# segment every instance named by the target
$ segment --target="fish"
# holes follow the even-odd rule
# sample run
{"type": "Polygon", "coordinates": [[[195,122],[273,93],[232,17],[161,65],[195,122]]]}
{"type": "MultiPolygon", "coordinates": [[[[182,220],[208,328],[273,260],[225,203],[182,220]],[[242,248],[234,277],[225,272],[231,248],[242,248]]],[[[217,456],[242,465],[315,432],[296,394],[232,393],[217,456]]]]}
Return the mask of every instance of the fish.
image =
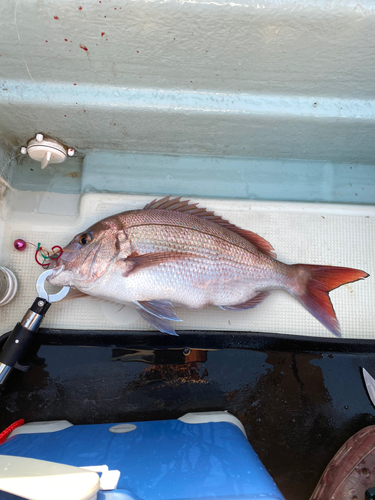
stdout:
{"type": "Polygon", "coordinates": [[[351,268],[319,265],[299,264],[288,265],[278,260],[274,249],[269,242],[254,232],[240,228],[196,203],[168,196],[148,203],[143,209],[127,211],[103,219],[77,235],[63,250],[62,256],[54,261],[53,274],[47,279],[52,285],[71,286],[78,295],[87,295],[122,304],[132,304],[149,324],[161,332],[177,336],[173,325],[180,320],[174,311],[174,307],[197,309],[213,306],[230,311],[240,311],[254,308],[263,302],[273,290],[284,290],[296,299],[335,336],[341,337],[340,327],[329,296],[330,291],[344,284],[363,279],[369,276],[366,272],[351,268]]]}

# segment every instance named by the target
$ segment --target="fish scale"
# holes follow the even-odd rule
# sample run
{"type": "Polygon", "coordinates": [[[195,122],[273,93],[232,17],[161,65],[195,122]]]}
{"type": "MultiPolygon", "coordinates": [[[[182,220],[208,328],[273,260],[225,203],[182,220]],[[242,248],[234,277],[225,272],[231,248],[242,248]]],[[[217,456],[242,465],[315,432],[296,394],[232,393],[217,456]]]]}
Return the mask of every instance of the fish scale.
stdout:
{"type": "Polygon", "coordinates": [[[266,267],[271,268],[273,263],[273,259],[268,258],[260,253],[253,245],[245,240],[242,243],[239,238],[233,243],[223,238],[227,235],[213,234],[207,234],[203,232],[206,228],[199,230],[180,227],[173,227],[155,224],[144,225],[135,227],[128,229],[124,228],[135,250],[143,253],[164,251],[187,252],[193,252],[198,256],[205,258],[211,257],[216,259],[219,255],[221,259],[227,258],[230,261],[252,266],[253,268],[259,265],[260,270],[266,267]]]}
{"type": "Polygon", "coordinates": [[[83,293],[125,304],[134,303],[142,316],[153,326],[163,332],[175,334],[171,321],[179,321],[173,310],[173,305],[198,309],[212,305],[231,310],[242,310],[256,307],[267,297],[270,291],[280,289],[285,290],[295,297],[310,313],[336,335],[340,335],[339,325],[328,295],[329,291],[343,284],[367,277],[367,273],[359,270],[348,268],[299,264],[287,265],[277,260],[271,245],[255,233],[238,228],[222,218],[186,202],[168,197],[147,205],[145,209],[126,212],[103,219],[74,238],[55,265],[54,274],[48,279],[52,284],[73,286],[83,293]]]}
{"type": "MultiPolygon", "coordinates": [[[[179,227],[182,231],[181,235],[189,240],[192,235],[196,231],[207,236],[216,237],[231,244],[237,245],[244,249],[251,250],[252,246],[245,240],[224,227],[214,223],[183,212],[174,212],[170,210],[143,210],[129,212],[125,214],[120,214],[117,216],[120,223],[126,228],[131,224],[131,230],[136,234],[137,227],[140,231],[139,236],[142,237],[142,230],[148,227],[152,231],[158,226],[162,226],[167,229],[169,227],[179,227]],[[192,231],[183,233],[183,229],[192,231]]],[[[177,240],[173,236],[173,240],[182,245],[185,241],[177,240]]],[[[165,234],[163,239],[159,240],[160,244],[165,244],[165,234]]],[[[157,241],[155,235],[150,235],[153,242],[157,241]]]]}
{"type": "MultiPolygon", "coordinates": [[[[207,234],[181,227],[169,227],[154,225],[143,225],[127,232],[130,240],[135,242],[133,248],[138,253],[171,251],[170,242],[176,242],[176,248],[172,252],[178,253],[185,252],[194,254],[195,258],[188,258],[186,262],[177,261],[170,265],[179,273],[180,284],[185,288],[184,298],[181,303],[181,292],[177,291],[179,298],[173,297],[168,300],[193,308],[200,308],[210,304],[223,305],[233,305],[239,300],[245,300],[256,293],[255,287],[260,283],[265,287],[267,274],[270,274],[271,285],[275,284],[273,268],[278,262],[270,259],[269,265],[265,265],[267,259],[258,252],[251,244],[246,242],[241,246],[236,246],[216,236],[209,238],[207,234]],[[206,284],[209,282],[212,286],[206,296],[199,292],[200,300],[195,296],[191,297],[191,288],[197,288],[202,289],[202,283],[206,284]],[[246,285],[246,290],[238,290],[238,287],[244,280],[246,285]],[[223,302],[217,303],[217,296],[219,292],[223,302]],[[246,243],[250,249],[245,250],[246,243]],[[233,290],[234,286],[237,290],[233,290]]],[[[146,273],[139,273],[139,278],[134,286],[138,290],[143,287],[140,281],[146,278],[146,273]]],[[[163,274],[173,272],[166,264],[161,264],[159,269],[163,269],[163,274]]],[[[158,288],[158,273],[154,284],[152,285],[158,288]]],[[[280,285],[284,276],[280,273],[280,285]]],[[[159,293],[156,288],[155,293],[159,293]]]]}

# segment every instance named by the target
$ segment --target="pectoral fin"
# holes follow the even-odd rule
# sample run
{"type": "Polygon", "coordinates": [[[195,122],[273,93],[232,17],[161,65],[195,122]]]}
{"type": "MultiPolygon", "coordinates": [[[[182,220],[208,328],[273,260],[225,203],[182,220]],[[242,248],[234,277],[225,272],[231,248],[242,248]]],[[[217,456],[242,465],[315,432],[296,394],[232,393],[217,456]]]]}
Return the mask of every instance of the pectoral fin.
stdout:
{"type": "Polygon", "coordinates": [[[175,261],[182,260],[194,257],[194,254],[190,253],[174,252],[157,252],[140,255],[134,254],[128,255],[130,256],[122,261],[126,267],[123,273],[123,276],[126,277],[135,272],[152,267],[167,263],[171,263],[175,261]]]}
{"type": "Polygon", "coordinates": [[[254,297],[250,300],[244,303],[236,305],[230,306],[219,306],[221,309],[226,310],[239,311],[253,308],[259,305],[269,294],[269,292],[260,292],[254,297]]]}

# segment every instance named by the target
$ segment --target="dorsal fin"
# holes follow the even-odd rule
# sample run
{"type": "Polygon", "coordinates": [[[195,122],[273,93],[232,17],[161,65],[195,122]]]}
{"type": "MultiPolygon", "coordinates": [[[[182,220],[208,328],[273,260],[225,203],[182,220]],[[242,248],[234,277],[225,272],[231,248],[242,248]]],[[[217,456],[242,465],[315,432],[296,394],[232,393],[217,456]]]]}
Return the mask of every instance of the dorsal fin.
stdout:
{"type": "Polygon", "coordinates": [[[172,198],[171,200],[171,196],[167,196],[159,200],[154,200],[146,205],[143,209],[148,210],[154,209],[165,210],[169,210],[183,212],[214,222],[238,234],[249,242],[266,255],[273,258],[276,258],[276,254],[270,243],[257,234],[250,231],[239,228],[233,224],[219,216],[217,216],[211,211],[207,211],[206,208],[197,208],[198,203],[190,203],[190,200],[180,201],[182,197],[172,198]]]}

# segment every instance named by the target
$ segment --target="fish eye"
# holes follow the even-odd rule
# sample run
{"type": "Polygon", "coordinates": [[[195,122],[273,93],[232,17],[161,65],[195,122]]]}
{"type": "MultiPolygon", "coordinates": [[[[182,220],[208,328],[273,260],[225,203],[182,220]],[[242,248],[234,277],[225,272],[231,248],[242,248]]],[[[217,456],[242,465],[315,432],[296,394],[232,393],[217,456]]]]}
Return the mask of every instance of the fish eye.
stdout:
{"type": "Polygon", "coordinates": [[[79,238],[79,242],[81,245],[85,245],[90,242],[91,242],[92,238],[90,234],[84,233],[86,234],[81,235],[80,240],[79,238]]]}

